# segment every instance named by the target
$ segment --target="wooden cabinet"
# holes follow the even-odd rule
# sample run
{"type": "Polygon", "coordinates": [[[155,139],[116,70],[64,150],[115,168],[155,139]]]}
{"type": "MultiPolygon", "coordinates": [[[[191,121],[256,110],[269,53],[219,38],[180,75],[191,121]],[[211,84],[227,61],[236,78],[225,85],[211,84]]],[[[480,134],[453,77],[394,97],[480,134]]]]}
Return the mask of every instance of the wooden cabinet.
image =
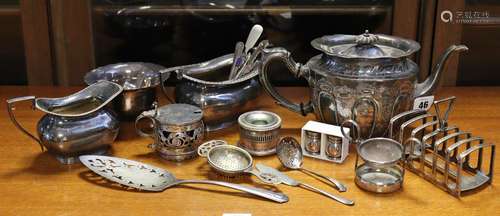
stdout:
{"type": "MultiPolygon", "coordinates": [[[[441,0],[427,0],[336,1],[330,5],[318,5],[330,1],[298,1],[292,5],[283,4],[258,6],[252,5],[241,8],[209,8],[202,6],[192,6],[187,10],[183,0],[158,2],[154,1],[49,0],[23,0],[20,4],[26,61],[27,78],[29,85],[81,85],[83,75],[93,68],[107,64],[126,61],[151,61],[168,67],[172,66],[198,62],[231,52],[236,41],[244,39],[252,23],[264,22],[268,38],[277,45],[284,46],[296,52],[299,62],[317,54],[308,44],[311,38],[327,34],[339,33],[356,34],[368,29],[376,33],[391,34],[416,40],[422,45],[422,49],[413,58],[421,66],[420,79],[425,78],[430,72],[438,57],[448,45],[479,40],[477,34],[467,33],[467,37],[463,40],[464,31],[469,31],[472,26],[454,25],[442,22],[439,15],[443,10],[457,11],[476,6],[465,1],[441,0]],[[164,29],[145,29],[141,25],[168,26],[164,29]],[[119,11],[124,7],[134,8],[137,10],[119,11]],[[124,17],[109,16],[121,12],[124,17]],[[129,2],[144,2],[130,6],[129,2]],[[146,17],[160,18],[158,22],[146,17]],[[147,3],[151,3],[154,9],[148,8],[147,3]],[[296,17],[293,21],[288,20],[290,16],[296,17]],[[123,17],[134,18],[135,12],[135,19],[127,20],[123,17]],[[225,24],[233,16],[234,20],[225,24]],[[238,20],[244,17],[244,21],[238,20]]],[[[463,80],[472,75],[466,71],[481,63],[473,60],[458,61],[459,57],[454,56],[444,74],[442,84],[447,85],[468,84],[463,80]]],[[[277,80],[285,85],[298,83],[289,83],[290,79],[277,80]]],[[[483,50],[471,50],[476,57],[483,50]]],[[[482,84],[478,81],[473,84],[482,84]]]]}

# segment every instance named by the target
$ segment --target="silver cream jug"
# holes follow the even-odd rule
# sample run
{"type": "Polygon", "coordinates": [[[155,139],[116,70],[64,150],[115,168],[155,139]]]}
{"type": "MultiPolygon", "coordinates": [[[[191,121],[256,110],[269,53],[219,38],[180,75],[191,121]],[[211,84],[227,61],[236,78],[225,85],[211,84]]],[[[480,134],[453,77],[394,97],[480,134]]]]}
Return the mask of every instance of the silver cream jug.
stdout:
{"type": "Polygon", "coordinates": [[[84,154],[105,154],[109,148],[111,143],[115,140],[119,130],[119,122],[115,114],[105,107],[110,101],[121,93],[123,89],[120,85],[107,81],[99,81],[78,92],[68,96],[59,98],[37,98],[34,96],[28,96],[18,97],[7,100],[7,109],[11,120],[18,129],[41,145],[42,150],[47,149],[49,153],[53,154],[62,164],[72,164],[78,161],[78,156],[84,154]],[[23,101],[31,101],[34,108],[46,113],[38,122],[37,127],[38,136],[33,135],[21,126],[16,119],[13,110],[15,109],[14,104],[23,101]]]}
{"type": "Polygon", "coordinates": [[[421,83],[417,83],[418,65],[408,57],[420,49],[420,45],[415,41],[387,35],[365,33],[360,35],[338,35],[324,36],[311,41],[312,46],[324,53],[313,57],[305,64],[295,62],[288,51],[283,48],[274,48],[266,49],[262,58],[262,71],[260,75],[260,81],[267,92],[281,105],[303,115],[313,112],[320,121],[338,125],[346,120],[351,119],[355,121],[360,125],[362,138],[384,136],[391,117],[399,113],[410,109],[415,98],[432,94],[437,87],[441,71],[451,53],[469,49],[463,45],[452,45],[444,53],[428,78],[421,83]],[[271,84],[268,77],[268,67],[273,60],[282,60],[295,76],[306,78],[310,87],[310,101],[304,104],[293,103],[280,95],[271,84]]]}

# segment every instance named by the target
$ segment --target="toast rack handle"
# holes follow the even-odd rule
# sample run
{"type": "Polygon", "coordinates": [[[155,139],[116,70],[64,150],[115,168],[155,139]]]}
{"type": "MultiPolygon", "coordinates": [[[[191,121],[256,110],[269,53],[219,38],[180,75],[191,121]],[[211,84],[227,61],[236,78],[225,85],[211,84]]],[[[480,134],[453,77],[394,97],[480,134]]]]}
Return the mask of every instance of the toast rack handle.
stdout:
{"type": "Polygon", "coordinates": [[[15,108],[14,104],[18,102],[27,101],[31,101],[32,105],[32,109],[35,109],[35,101],[36,97],[34,96],[21,96],[23,97],[18,97],[9,99],[5,102],[7,102],[7,109],[9,116],[11,120],[15,126],[29,137],[36,141],[40,146],[42,151],[44,150],[43,144],[42,144],[41,140],[37,138],[37,137],[26,130],[16,119],[14,113],[15,108]]]}
{"type": "Polygon", "coordinates": [[[434,103],[435,112],[439,122],[439,129],[443,129],[448,126],[447,125],[448,118],[454,104],[454,102],[456,98],[455,96],[452,96],[450,97],[438,100],[437,99],[434,103]],[[440,106],[441,104],[445,103],[448,102],[448,105],[445,111],[444,110],[444,114],[441,113],[440,106]]]}

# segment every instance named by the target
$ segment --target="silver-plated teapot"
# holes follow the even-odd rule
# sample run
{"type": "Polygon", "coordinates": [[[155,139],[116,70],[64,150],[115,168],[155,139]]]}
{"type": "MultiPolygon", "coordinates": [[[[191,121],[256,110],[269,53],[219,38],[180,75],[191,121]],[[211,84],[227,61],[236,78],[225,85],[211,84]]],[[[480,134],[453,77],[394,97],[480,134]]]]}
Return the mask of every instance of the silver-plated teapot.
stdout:
{"type": "Polygon", "coordinates": [[[119,122],[116,114],[105,107],[112,100],[121,93],[123,89],[120,85],[107,81],[99,81],[78,92],[68,96],[59,98],[38,98],[31,96],[18,97],[7,100],[7,109],[11,120],[18,129],[40,144],[42,150],[45,148],[59,160],[62,164],[72,164],[78,161],[78,156],[84,154],[105,154],[109,148],[111,143],[115,140],[119,130],[119,122]],[[32,102],[33,107],[46,113],[38,122],[37,127],[38,136],[33,135],[21,126],[17,121],[13,112],[14,108],[14,104],[22,101],[28,101],[32,102]]]}
{"type": "Polygon", "coordinates": [[[449,56],[455,51],[469,50],[465,45],[452,45],[444,53],[428,78],[423,83],[417,83],[418,65],[408,57],[420,49],[420,45],[415,41],[387,35],[366,33],[359,35],[338,35],[324,36],[311,41],[312,46],[324,53],[311,58],[305,65],[295,62],[288,51],[283,48],[274,48],[266,49],[262,58],[262,72],[260,76],[261,83],[269,94],[281,105],[303,115],[313,112],[320,121],[338,125],[348,119],[355,120],[361,128],[361,136],[365,138],[376,136],[382,136],[386,133],[389,120],[393,116],[399,113],[410,109],[416,97],[429,95],[436,89],[440,75],[449,56]],[[267,72],[269,64],[274,60],[284,61],[289,70],[295,75],[306,79],[310,87],[311,102],[298,104],[291,102],[277,93],[269,81],[267,72]]]}

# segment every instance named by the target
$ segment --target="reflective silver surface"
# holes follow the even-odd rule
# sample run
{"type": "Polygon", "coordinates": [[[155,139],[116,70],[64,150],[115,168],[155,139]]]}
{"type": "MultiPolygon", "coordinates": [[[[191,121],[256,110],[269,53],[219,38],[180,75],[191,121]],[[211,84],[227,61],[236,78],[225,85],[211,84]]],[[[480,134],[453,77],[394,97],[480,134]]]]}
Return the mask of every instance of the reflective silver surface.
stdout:
{"type": "Polygon", "coordinates": [[[403,163],[405,159],[403,145],[391,139],[378,137],[380,138],[371,138],[364,141],[357,145],[357,151],[358,153],[356,157],[355,168],[356,175],[355,180],[356,185],[365,190],[378,193],[389,193],[400,189],[402,186],[404,178],[404,170],[403,163]],[[359,164],[358,160],[360,157],[364,163],[359,164]]]}
{"type": "Polygon", "coordinates": [[[107,80],[118,84],[122,86],[124,90],[121,96],[114,101],[113,106],[114,110],[118,113],[120,117],[126,120],[133,120],[142,112],[153,108],[152,104],[157,100],[156,95],[156,87],[164,80],[168,79],[170,73],[164,73],[160,75],[159,71],[165,69],[163,66],[150,63],[138,62],[128,62],[126,63],[120,63],[103,66],[95,69],[85,75],[84,80],[88,85],[92,84],[100,80],[107,80]]]}
{"type": "Polygon", "coordinates": [[[365,190],[378,193],[388,193],[393,192],[398,190],[402,187],[403,179],[403,173],[402,168],[398,167],[375,167],[364,164],[356,169],[356,174],[355,181],[356,185],[365,190]]]}
{"type": "Polygon", "coordinates": [[[407,150],[408,157],[405,161],[405,167],[416,174],[458,198],[465,193],[474,191],[492,183],[493,173],[493,167],[495,159],[495,144],[487,144],[483,138],[475,136],[471,133],[460,130],[457,126],[452,126],[448,125],[448,117],[456,98],[454,96],[434,101],[435,113],[425,111],[417,112],[406,112],[392,118],[389,134],[395,139],[404,140],[404,146],[407,150]],[[444,104],[446,105],[444,111],[439,107],[444,104]]]}
{"type": "Polygon", "coordinates": [[[161,83],[159,71],[165,69],[163,66],[158,65],[150,63],[140,62],[128,62],[126,63],[120,63],[102,66],[91,71],[85,75],[84,80],[88,85],[90,85],[100,80],[105,80],[113,82],[118,84],[122,86],[125,91],[132,90],[154,87],[161,83]]]}
{"type": "Polygon", "coordinates": [[[229,54],[201,63],[171,68],[162,71],[162,73],[171,73],[175,72],[177,76],[182,82],[175,87],[175,102],[191,104],[200,107],[203,111],[207,131],[212,131],[229,127],[235,123],[240,114],[258,107],[256,100],[261,93],[260,86],[257,77],[260,70],[260,61],[257,61],[248,74],[244,75],[240,78],[228,81],[230,69],[233,61],[233,55],[229,54]]]}
{"type": "Polygon", "coordinates": [[[204,125],[202,119],[203,114],[200,108],[187,104],[170,104],[157,108],[155,104],[154,110],[145,111],[136,118],[135,125],[137,133],[142,136],[154,138],[154,143],[150,147],[159,153],[160,156],[168,160],[180,161],[192,158],[196,156],[196,150],[201,143],[204,137],[204,125]],[[149,119],[153,126],[151,132],[144,132],[139,123],[143,119],[149,119]]]}
{"type": "Polygon", "coordinates": [[[340,158],[342,154],[342,138],[340,137],[329,135],[327,135],[327,141],[326,154],[328,157],[335,158],[340,158]]]}
{"type": "Polygon", "coordinates": [[[346,120],[351,119],[355,120],[361,126],[361,136],[364,138],[384,136],[391,117],[411,108],[414,98],[431,94],[437,86],[441,72],[450,54],[456,51],[468,50],[465,45],[452,45],[444,53],[431,74],[423,83],[417,83],[416,75],[419,67],[407,56],[420,49],[417,42],[392,36],[382,35],[363,34],[361,35],[341,35],[325,36],[312,41],[313,46],[324,53],[311,58],[306,65],[295,62],[291,57],[291,53],[282,48],[272,48],[264,50],[260,80],[267,92],[283,106],[302,115],[313,112],[320,121],[338,125],[346,120]],[[270,82],[267,73],[269,64],[275,60],[283,61],[288,68],[295,76],[304,78],[308,81],[310,88],[311,101],[304,104],[293,103],[280,95],[273,87],[270,82]]]}
{"type": "Polygon", "coordinates": [[[259,163],[256,166],[259,171],[272,174],[276,176],[281,180],[279,181],[287,185],[295,187],[300,187],[323,195],[334,200],[346,205],[354,205],[354,201],[335,195],[329,193],[325,191],[319,189],[308,184],[302,183],[275,169],[259,163]]]}
{"type": "Polygon", "coordinates": [[[292,137],[285,137],[281,138],[276,148],[276,152],[279,160],[284,166],[290,169],[294,169],[302,171],[316,176],[322,178],[327,181],[333,184],[333,186],[341,192],[347,191],[347,187],[343,184],[335,179],[334,178],[323,175],[311,170],[302,167],[303,163],[303,156],[302,149],[300,145],[296,139],[292,137]]]}
{"type": "Polygon", "coordinates": [[[208,153],[207,157],[209,161],[213,166],[224,170],[228,172],[236,172],[248,169],[252,166],[253,161],[250,155],[245,153],[244,151],[240,151],[236,148],[226,147],[215,147],[208,153]]]}
{"type": "Polygon", "coordinates": [[[311,131],[307,131],[305,132],[307,139],[305,149],[306,151],[312,154],[319,154],[321,150],[321,134],[316,132],[311,131]]]}
{"type": "Polygon", "coordinates": [[[153,104],[157,99],[156,88],[152,87],[146,88],[141,89],[124,91],[113,103],[113,108],[119,115],[121,119],[126,120],[132,120],[136,118],[142,112],[153,108],[153,104]]]}
{"type": "Polygon", "coordinates": [[[399,143],[391,139],[386,138],[382,138],[373,138],[366,140],[362,142],[358,145],[358,153],[361,158],[366,162],[375,163],[379,165],[392,164],[396,162],[402,158],[403,150],[403,146],[399,143]]]}
{"type": "Polygon", "coordinates": [[[37,98],[33,96],[20,97],[7,100],[7,103],[9,115],[16,127],[40,144],[43,150],[44,147],[58,159],[62,164],[70,164],[78,162],[78,156],[82,154],[99,154],[106,153],[111,144],[115,139],[119,130],[119,121],[113,112],[106,109],[105,106],[122,91],[121,87],[115,83],[104,81],[100,81],[72,95],[60,98],[37,98]],[[36,108],[47,113],[39,121],[37,125],[37,136],[31,134],[18,123],[13,112],[15,103],[22,101],[31,101],[36,108]]]}
{"type": "Polygon", "coordinates": [[[344,58],[397,58],[406,57],[416,52],[420,49],[420,45],[417,42],[394,36],[379,34],[370,34],[367,29],[364,34],[358,35],[347,35],[339,34],[320,37],[313,40],[311,44],[314,48],[323,52],[331,56],[336,56],[344,58]]]}
{"type": "Polygon", "coordinates": [[[275,176],[271,174],[257,171],[253,169],[253,158],[248,152],[241,148],[231,145],[225,144],[225,142],[221,142],[216,140],[212,140],[204,143],[198,147],[198,152],[199,156],[206,157],[210,166],[218,173],[224,176],[229,177],[234,177],[239,176],[246,173],[251,174],[259,178],[262,182],[270,184],[277,184],[281,183],[279,179],[275,176]]]}
{"type": "Polygon", "coordinates": [[[280,203],[288,202],[288,198],[285,194],[273,192],[268,190],[224,182],[207,180],[184,180],[178,179],[171,173],[166,170],[153,166],[135,161],[113,157],[90,155],[80,156],[80,159],[85,166],[97,174],[111,181],[130,187],[142,190],[154,191],[158,192],[182,184],[208,184],[222,186],[245,192],[264,198],[280,203]]]}
{"type": "Polygon", "coordinates": [[[277,142],[278,144],[281,125],[282,119],[276,114],[271,112],[258,110],[244,113],[238,117],[238,121],[240,128],[240,140],[238,141],[238,145],[249,152],[253,155],[260,156],[270,155],[275,153],[277,142]]]}

